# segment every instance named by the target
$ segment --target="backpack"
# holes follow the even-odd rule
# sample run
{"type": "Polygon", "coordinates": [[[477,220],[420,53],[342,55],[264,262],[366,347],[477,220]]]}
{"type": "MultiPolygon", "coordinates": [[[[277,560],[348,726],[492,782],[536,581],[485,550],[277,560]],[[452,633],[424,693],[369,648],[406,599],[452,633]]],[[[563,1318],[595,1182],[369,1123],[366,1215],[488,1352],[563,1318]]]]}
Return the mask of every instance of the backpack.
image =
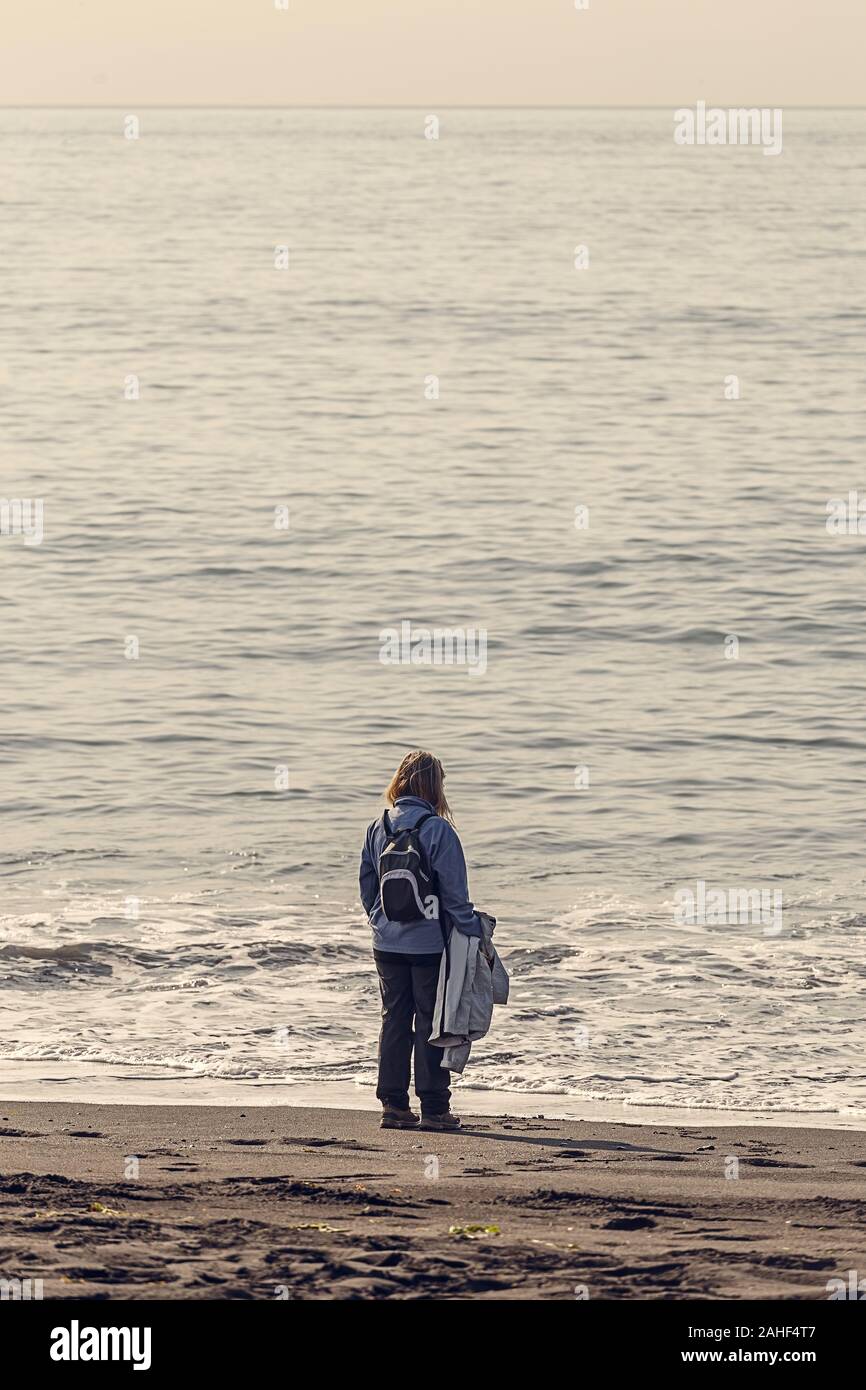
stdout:
{"type": "Polygon", "coordinates": [[[402,923],[413,923],[423,919],[439,920],[439,900],[434,890],[435,878],[428,864],[420,843],[419,829],[424,822],[432,817],[432,812],[426,812],[412,828],[393,832],[385,810],[382,820],[386,838],[384,848],[379,858],[379,881],[382,909],[389,920],[402,923]]]}

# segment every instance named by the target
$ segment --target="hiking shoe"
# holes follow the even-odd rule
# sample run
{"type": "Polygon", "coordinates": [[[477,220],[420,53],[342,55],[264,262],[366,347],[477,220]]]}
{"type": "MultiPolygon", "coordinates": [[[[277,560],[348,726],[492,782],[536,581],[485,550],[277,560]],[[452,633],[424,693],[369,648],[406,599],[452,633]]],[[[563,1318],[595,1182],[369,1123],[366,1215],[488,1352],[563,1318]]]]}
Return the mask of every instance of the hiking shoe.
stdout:
{"type": "Polygon", "coordinates": [[[461,1128],[461,1119],[450,1111],[436,1114],[422,1113],[421,1122],[421,1128],[425,1130],[446,1131],[455,1131],[461,1128]]]}
{"type": "Polygon", "coordinates": [[[413,1129],[419,1127],[419,1117],[410,1109],[401,1109],[384,1104],[380,1127],[384,1129],[413,1129]]]}

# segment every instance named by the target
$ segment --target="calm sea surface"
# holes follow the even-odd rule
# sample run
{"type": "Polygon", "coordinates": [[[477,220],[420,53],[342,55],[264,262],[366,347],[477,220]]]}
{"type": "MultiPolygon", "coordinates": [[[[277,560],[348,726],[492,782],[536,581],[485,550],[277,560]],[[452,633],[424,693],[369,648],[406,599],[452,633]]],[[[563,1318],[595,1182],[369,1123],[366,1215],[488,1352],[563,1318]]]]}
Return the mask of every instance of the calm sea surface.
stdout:
{"type": "Polygon", "coordinates": [[[243,1084],[284,1100],[312,1083],[373,1084],[378,1000],[355,877],[360,840],[393,767],[407,747],[429,746],[442,757],[478,904],[494,912],[514,994],[467,1070],[466,1086],[633,1106],[787,1112],[866,1121],[866,621],[866,536],[827,533],[827,500],[866,487],[866,112],[786,111],[781,157],[753,148],[677,148],[671,111],[442,111],[439,141],[424,139],[425,111],[142,111],[140,139],[124,139],[122,110],[0,111],[0,492],[44,501],[43,543],[0,536],[3,642],[0,895],[0,1090],[135,1099],[146,1079],[189,1101],[243,1084]],[[379,632],[400,623],[487,631],[487,669],[382,665],[379,632]],[[676,923],[676,893],[696,884],[782,893],[783,922],[676,923]]]}

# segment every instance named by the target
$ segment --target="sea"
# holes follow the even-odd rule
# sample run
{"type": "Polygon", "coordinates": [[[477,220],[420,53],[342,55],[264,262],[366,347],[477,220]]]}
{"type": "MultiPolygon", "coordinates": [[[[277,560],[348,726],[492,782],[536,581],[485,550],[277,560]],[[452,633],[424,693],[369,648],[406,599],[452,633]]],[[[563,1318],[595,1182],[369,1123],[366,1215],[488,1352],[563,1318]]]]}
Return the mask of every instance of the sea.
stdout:
{"type": "Polygon", "coordinates": [[[866,1127],[866,538],[858,524],[866,505],[866,110],[786,109],[783,148],[676,145],[672,109],[441,109],[224,109],[0,109],[0,462],[3,643],[0,753],[0,1098],[375,1105],[378,988],[356,879],[361,840],[404,751],[428,747],[442,759],[476,905],[492,913],[512,992],[457,1085],[457,1108],[700,1123],[705,1119],[866,1127]],[[484,662],[386,661],[384,632],[483,634],[484,662]]]}

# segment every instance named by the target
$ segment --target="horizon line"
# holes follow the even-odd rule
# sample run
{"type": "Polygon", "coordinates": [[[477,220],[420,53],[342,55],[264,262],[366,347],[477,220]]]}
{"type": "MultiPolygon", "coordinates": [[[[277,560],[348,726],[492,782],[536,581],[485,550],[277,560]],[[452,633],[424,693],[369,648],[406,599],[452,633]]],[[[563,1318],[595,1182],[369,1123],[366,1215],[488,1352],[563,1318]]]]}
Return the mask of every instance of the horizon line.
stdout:
{"type": "MultiPolygon", "coordinates": [[[[377,103],[373,104],[335,103],[262,104],[255,103],[119,102],[96,103],[0,103],[0,110],[90,110],[127,109],[133,105],[139,109],[165,110],[427,110],[434,104],[438,110],[667,110],[678,103],[623,104],[479,103],[377,103]]],[[[777,104],[789,110],[866,110],[866,104],[806,104],[781,102],[777,104]]],[[[740,108],[748,103],[739,103],[740,108]]]]}

